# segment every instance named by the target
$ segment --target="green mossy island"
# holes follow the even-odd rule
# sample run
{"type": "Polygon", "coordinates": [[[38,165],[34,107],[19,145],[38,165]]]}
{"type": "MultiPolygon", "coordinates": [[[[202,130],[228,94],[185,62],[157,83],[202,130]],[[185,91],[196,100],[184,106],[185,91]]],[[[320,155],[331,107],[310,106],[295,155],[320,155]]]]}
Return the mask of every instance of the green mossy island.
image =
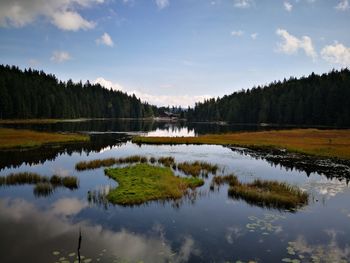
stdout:
{"type": "Polygon", "coordinates": [[[196,137],[133,137],[132,142],[140,144],[192,144],[203,144],[226,145],[245,147],[270,148],[282,148],[292,152],[297,152],[316,156],[329,157],[333,157],[350,160],[350,130],[329,130],[307,129],[293,129],[291,130],[279,130],[256,132],[240,132],[220,134],[213,134],[203,135],[196,137]]]}
{"type": "Polygon", "coordinates": [[[199,178],[190,177],[190,178],[177,177],[169,167],[165,167],[155,166],[143,163],[121,168],[114,168],[104,169],[107,176],[117,181],[119,185],[108,193],[107,198],[111,203],[122,205],[135,205],[145,203],[149,201],[160,200],[178,199],[184,196],[189,189],[193,189],[203,185],[204,181],[199,178]]]}
{"type": "Polygon", "coordinates": [[[82,142],[89,141],[89,136],[85,135],[77,134],[65,134],[57,133],[39,132],[28,130],[10,129],[4,128],[0,128],[0,150],[3,150],[15,148],[28,148],[37,147],[41,146],[45,144],[70,143],[75,142],[82,142]]]}
{"type": "Polygon", "coordinates": [[[295,209],[305,205],[308,203],[308,194],[296,187],[282,182],[275,181],[255,180],[251,183],[243,183],[239,182],[236,176],[232,175],[226,176],[217,176],[212,179],[211,189],[222,184],[229,184],[228,195],[233,198],[243,200],[250,204],[264,207],[282,209],[295,209]]]}

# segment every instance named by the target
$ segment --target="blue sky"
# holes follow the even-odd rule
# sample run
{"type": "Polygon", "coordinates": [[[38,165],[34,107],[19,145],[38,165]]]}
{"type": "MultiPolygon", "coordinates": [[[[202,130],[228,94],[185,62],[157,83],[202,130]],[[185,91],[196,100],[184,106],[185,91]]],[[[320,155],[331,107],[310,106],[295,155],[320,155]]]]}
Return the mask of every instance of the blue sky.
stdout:
{"type": "Polygon", "coordinates": [[[99,82],[104,85],[130,93],[134,93],[142,99],[158,105],[179,105],[186,106],[208,97],[215,97],[293,76],[299,77],[313,72],[320,73],[327,72],[333,68],[339,69],[350,65],[350,0],[225,0],[0,0],[0,63],[17,65],[22,68],[31,67],[55,74],[59,79],[66,80],[99,82]]]}

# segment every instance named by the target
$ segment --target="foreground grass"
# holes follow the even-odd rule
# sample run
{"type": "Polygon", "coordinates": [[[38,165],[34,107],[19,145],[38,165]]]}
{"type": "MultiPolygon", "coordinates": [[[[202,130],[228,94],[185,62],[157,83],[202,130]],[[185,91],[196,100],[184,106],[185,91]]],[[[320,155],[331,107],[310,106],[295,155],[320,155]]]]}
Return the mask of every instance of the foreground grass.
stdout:
{"type": "Polygon", "coordinates": [[[175,176],[171,169],[167,167],[163,167],[146,164],[137,164],[137,165],[120,168],[110,168],[105,170],[106,175],[118,182],[119,186],[108,193],[107,198],[112,203],[124,205],[132,205],[141,204],[149,201],[156,200],[179,199],[184,195],[189,188],[195,188],[204,184],[203,180],[199,178],[184,178],[175,176]]]}
{"type": "Polygon", "coordinates": [[[242,183],[238,181],[237,177],[233,175],[227,176],[218,176],[213,178],[212,182],[211,189],[213,189],[215,185],[229,184],[228,195],[236,199],[240,199],[244,200],[248,203],[264,207],[268,207],[282,209],[295,209],[304,205],[308,204],[308,194],[302,191],[298,188],[287,184],[276,181],[270,181],[256,180],[251,183],[242,183]]]}
{"type": "Polygon", "coordinates": [[[39,132],[27,130],[20,130],[14,129],[0,128],[0,149],[19,148],[25,148],[36,147],[40,146],[44,144],[53,143],[64,143],[73,142],[88,141],[89,137],[85,135],[73,134],[63,134],[55,133],[39,132]]]}
{"type": "Polygon", "coordinates": [[[307,129],[295,129],[291,130],[286,130],[254,132],[243,132],[220,134],[211,134],[195,137],[134,137],[132,142],[142,144],[205,144],[228,145],[246,147],[264,147],[283,148],[290,151],[319,156],[328,157],[333,157],[345,159],[350,159],[350,130],[329,130],[307,129]]]}

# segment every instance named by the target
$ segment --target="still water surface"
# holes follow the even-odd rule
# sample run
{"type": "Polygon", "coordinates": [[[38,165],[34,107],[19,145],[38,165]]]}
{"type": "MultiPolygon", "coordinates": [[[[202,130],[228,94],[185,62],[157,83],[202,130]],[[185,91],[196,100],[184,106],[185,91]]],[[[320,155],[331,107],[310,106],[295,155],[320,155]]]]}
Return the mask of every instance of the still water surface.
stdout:
{"type": "MultiPolygon", "coordinates": [[[[85,126],[83,130],[90,132],[92,137],[91,142],[85,144],[69,145],[56,148],[48,147],[29,151],[0,153],[0,176],[22,171],[38,173],[42,175],[76,175],[80,182],[79,188],[73,191],[62,188],[56,189],[54,193],[46,197],[38,197],[33,195],[33,185],[0,187],[0,262],[73,262],[77,260],[79,236],[81,232],[81,241],[79,253],[83,256],[81,262],[290,262],[350,262],[350,190],[344,178],[329,178],[317,173],[308,174],[304,171],[287,168],[227,147],[202,145],[156,146],[139,146],[130,142],[130,136],[118,132],[126,132],[127,127],[123,129],[107,129],[108,134],[101,134],[103,128],[94,129],[92,124],[80,124],[85,126]],[[113,157],[125,157],[136,154],[150,157],[173,156],[177,162],[197,160],[218,164],[220,168],[219,174],[235,173],[241,181],[248,182],[257,178],[277,180],[296,185],[311,193],[308,205],[296,211],[289,211],[263,208],[230,198],[227,194],[227,187],[223,186],[212,192],[209,188],[212,175],[205,179],[205,185],[197,189],[196,193],[179,201],[165,202],[151,202],[140,206],[126,207],[110,204],[100,197],[111,188],[116,187],[117,183],[105,176],[102,168],[94,170],[79,172],[75,170],[75,164],[80,161],[113,157]],[[96,194],[95,198],[91,198],[91,193],[96,194]]],[[[201,133],[196,127],[182,126],[173,129],[173,123],[151,129],[143,129],[142,123],[137,127],[133,126],[129,131],[163,135],[169,134],[194,136],[201,133]]],[[[51,130],[53,126],[38,125],[36,129],[51,130]]],[[[212,130],[221,129],[213,126],[212,130]]]]}

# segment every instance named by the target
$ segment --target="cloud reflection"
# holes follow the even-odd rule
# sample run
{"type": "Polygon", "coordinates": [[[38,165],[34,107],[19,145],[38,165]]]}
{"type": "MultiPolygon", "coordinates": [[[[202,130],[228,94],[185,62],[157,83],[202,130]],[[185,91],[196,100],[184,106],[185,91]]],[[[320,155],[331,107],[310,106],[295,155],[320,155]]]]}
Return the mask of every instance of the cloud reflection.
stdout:
{"type": "MultiPolygon", "coordinates": [[[[137,262],[141,261],[146,262],[184,262],[188,261],[193,253],[198,254],[199,250],[195,248],[195,241],[190,237],[185,237],[182,244],[176,251],[172,249],[170,244],[164,239],[164,235],[159,236],[155,235],[148,236],[132,233],[124,229],[117,232],[105,228],[101,225],[93,225],[87,221],[75,222],[71,222],[67,216],[77,214],[87,207],[86,202],[75,198],[64,198],[55,202],[50,210],[41,210],[33,204],[23,199],[4,199],[0,200],[0,230],[2,234],[1,243],[2,251],[6,251],[9,253],[0,253],[0,262],[27,262],[28,258],[33,262],[50,262],[54,260],[53,251],[57,251],[76,252],[78,238],[79,228],[81,228],[82,236],[82,245],[81,254],[95,260],[102,251],[107,251],[105,257],[99,262],[110,262],[114,259],[125,259],[129,262],[137,262]]],[[[163,232],[164,230],[160,225],[155,228],[163,232]]]]}

